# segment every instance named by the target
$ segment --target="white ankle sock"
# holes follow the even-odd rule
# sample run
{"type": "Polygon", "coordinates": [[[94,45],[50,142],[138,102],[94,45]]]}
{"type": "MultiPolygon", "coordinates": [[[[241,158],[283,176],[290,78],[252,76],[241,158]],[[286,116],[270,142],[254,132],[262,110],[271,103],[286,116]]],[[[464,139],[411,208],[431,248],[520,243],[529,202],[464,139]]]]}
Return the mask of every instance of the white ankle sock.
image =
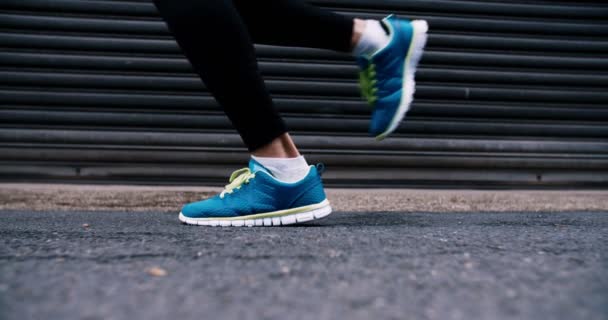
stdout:
{"type": "Polygon", "coordinates": [[[308,173],[310,169],[306,161],[302,155],[294,158],[279,158],[257,157],[252,155],[251,158],[263,165],[277,179],[283,182],[291,183],[296,182],[304,178],[308,173]]]}
{"type": "Polygon", "coordinates": [[[356,56],[371,55],[380,49],[387,45],[390,39],[388,34],[382,27],[380,21],[376,20],[366,20],[366,25],[361,37],[353,49],[352,54],[356,56]]]}

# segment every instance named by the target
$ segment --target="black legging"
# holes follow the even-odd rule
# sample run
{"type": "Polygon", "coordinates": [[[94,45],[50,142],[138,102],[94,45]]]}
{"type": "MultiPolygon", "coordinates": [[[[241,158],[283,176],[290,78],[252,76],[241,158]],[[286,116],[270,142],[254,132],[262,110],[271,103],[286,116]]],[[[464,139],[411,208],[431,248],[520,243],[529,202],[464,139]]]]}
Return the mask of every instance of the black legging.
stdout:
{"type": "Polygon", "coordinates": [[[338,51],[349,51],[353,25],[352,19],[313,6],[298,0],[154,0],[155,4],[181,48],[209,90],[219,103],[241,136],[248,149],[252,151],[267,144],[277,137],[286,132],[285,124],[275,108],[259,71],[252,43],[332,49],[338,51]]]}

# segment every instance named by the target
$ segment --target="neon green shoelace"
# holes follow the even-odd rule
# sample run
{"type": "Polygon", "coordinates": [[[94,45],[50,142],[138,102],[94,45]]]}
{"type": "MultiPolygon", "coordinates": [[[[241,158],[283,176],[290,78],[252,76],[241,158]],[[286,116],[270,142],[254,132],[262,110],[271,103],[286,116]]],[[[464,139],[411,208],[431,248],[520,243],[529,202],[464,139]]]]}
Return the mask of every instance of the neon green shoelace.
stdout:
{"type": "Polygon", "coordinates": [[[251,179],[255,177],[255,174],[251,172],[249,168],[243,168],[238,170],[237,170],[232,173],[229,179],[229,184],[225,186],[224,190],[220,194],[220,198],[224,198],[225,194],[231,194],[236,190],[240,189],[243,184],[248,184],[251,179]]]}
{"type": "Polygon", "coordinates": [[[377,88],[376,72],[375,68],[375,64],[371,63],[365,69],[359,72],[359,81],[361,89],[362,95],[367,101],[369,105],[373,106],[378,99],[377,94],[378,89],[377,88]]]}

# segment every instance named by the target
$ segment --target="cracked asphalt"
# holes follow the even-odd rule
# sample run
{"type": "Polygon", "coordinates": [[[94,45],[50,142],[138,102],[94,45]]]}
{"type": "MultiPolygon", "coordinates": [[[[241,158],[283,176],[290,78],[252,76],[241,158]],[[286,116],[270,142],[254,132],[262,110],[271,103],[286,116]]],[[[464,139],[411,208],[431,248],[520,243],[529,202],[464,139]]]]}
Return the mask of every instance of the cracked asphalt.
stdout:
{"type": "Polygon", "coordinates": [[[180,225],[175,214],[157,212],[41,212],[0,210],[0,319],[569,319],[608,319],[608,212],[512,213],[420,213],[378,212],[364,213],[338,212],[323,220],[302,226],[277,228],[210,228],[180,225]]]}

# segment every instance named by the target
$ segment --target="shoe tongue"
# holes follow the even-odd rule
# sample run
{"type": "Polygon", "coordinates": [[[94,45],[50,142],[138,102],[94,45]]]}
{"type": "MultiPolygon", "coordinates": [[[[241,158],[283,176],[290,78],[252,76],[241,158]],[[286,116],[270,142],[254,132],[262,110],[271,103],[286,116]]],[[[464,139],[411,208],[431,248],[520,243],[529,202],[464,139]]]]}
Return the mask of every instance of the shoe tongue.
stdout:
{"type": "Polygon", "coordinates": [[[267,169],[261,164],[255,160],[254,159],[250,159],[249,164],[249,168],[252,173],[259,172],[257,171],[262,171],[272,176],[272,175],[268,169],[267,169]]]}

